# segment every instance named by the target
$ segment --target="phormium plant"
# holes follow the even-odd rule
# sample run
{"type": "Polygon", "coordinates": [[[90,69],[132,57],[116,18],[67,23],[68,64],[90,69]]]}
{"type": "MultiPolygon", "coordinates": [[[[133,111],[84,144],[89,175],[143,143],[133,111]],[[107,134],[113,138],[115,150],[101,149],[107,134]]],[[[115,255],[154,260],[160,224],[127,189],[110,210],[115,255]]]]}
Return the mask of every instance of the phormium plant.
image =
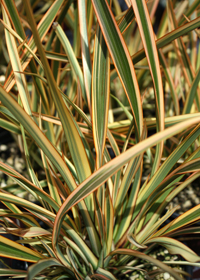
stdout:
{"type": "Polygon", "coordinates": [[[181,272],[174,269],[164,261],[153,258],[151,254],[157,245],[165,247],[171,254],[181,255],[186,261],[175,261],[170,264],[193,264],[200,261],[200,257],[178,240],[179,235],[199,233],[200,227],[190,227],[200,219],[198,205],[167,224],[163,224],[176,211],[177,207],[163,213],[170,201],[184,188],[200,176],[200,93],[199,89],[200,71],[199,31],[200,21],[199,0],[179,2],[168,0],[155,35],[153,25],[159,1],[126,0],[127,10],[122,11],[117,0],[86,0],[24,1],[1,0],[1,29],[5,34],[1,46],[7,65],[2,62],[1,70],[6,82],[0,86],[1,114],[0,125],[16,135],[27,164],[27,177],[23,176],[7,165],[0,161],[0,170],[13,179],[13,184],[0,188],[0,200],[5,206],[0,212],[0,256],[25,261],[28,265],[27,271],[10,268],[0,269],[0,276],[22,277],[29,279],[132,279],[139,273],[145,277],[154,277],[162,271],[167,272],[176,279],[182,279],[181,272]],[[20,196],[20,192],[32,194],[38,203],[34,203],[20,196]],[[4,236],[9,233],[18,236],[20,241],[14,242],[4,236]],[[69,41],[69,33],[73,39],[69,41]],[[150,271],[156,265],[156,270],[150,271]]]}

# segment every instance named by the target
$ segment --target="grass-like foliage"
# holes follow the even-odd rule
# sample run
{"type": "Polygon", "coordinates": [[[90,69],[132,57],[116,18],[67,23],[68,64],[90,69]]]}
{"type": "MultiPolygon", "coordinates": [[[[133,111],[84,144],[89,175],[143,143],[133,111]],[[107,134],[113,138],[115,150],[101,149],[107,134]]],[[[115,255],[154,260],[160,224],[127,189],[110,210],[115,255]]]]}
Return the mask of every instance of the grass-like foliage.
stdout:
{"type": "Polygon", "coordinates": [[[0,162],[0,170],[13,179],[13,184],[0,188],[0,199],[5,207],[0,210],[0,256],[25,261],[28,265],[27,272],[10,268],[0,269],[0,276],[23,277],[27,279],[132,279],[134,272],[153,278],[163,270],[177,279],[183,279],[180,272],[161,261],[152,257],[151,253],[158,245],[164,247],[172,254],[182,255],[185,264],[200,262],[200,257],[177,239],[184,234],[200,233],[200,228],[193,225],[200,219],[200,204],[168,223],[165,223],[178,207],[165,211],[171,200],[182,190],[200,176],[200,46],[199,41],[200,11],[199,0],[189,1],[168,0],[160,21],[155,25],[155,15],[160,1],[126,0],[127,9],[123,12],[117,0],[81,0],[29,1],[1,0],[1,74],[6,80],[0,87],[0,125],[13,133],[18,141],[27,165],[27,177],[23,176],[6,164],[0,162]],[[19,242],[14,242],[4,236],[10,233],[19,237],[19,242]],[[37,204],[27,200],[27,192],[34,196],[37,204]],[[158,267],[151,273],[150,267],[158,267]]]}

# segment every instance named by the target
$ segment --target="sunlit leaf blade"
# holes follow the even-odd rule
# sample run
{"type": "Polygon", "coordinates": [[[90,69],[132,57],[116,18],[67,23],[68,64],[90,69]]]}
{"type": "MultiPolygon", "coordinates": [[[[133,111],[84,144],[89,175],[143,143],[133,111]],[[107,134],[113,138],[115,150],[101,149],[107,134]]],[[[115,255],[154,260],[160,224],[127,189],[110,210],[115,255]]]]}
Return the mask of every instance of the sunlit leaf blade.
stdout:
{"type": "MultiPolygon", "coordinates": [[[[136,18],[143,44],[147,59],[154,85],[154,89],[156,102],[156,109],[157,127],[157,131],[162,131],[164,128],[164,95],[161,74],[160,69],[160,65],[158,57],[158,54],[154,37],[154,33],[146,3],[144,0],[139,0],[133,1],[131,1],[136,18]]],[[[163,142],[156,146],[156,152],[152,169],[151,174],[153,175],[159,167],[163,149],[163,142]]]]}
{"type": "Polygon", "coordinates": [[[114,217],[114,212],[111,198],[109,193],[107,190],[106,194],[105,205],[105,220],[106,238],[106,256],[110,253],[112,244],[113,237],[113,233],[114,217]]]}
{"type": "MultiPolygon", "coordinates": [[[[50,28],[54,19],[64,0],[56,0],[51,6],[49,10],[46,13],[41,20],[38,25],[38,31],[40,35],[40,40],[42,40],[45,36],[50,28]]],[[[25,51],[21,59],[21,63],[23,71],[26,68],[30,61],[30,55],[28,51],[25,51]]],[[[5,90],[8,91],[12,88],[15,83],[15,81],[13,77],[13,74],[11,73],[4,85],[5,90]]],[[[29,47],[31,48],[33,52],[36,52],[37,49],[35,43],[33,39],[33,37],[31,37],[28,43],[29,47]]]]}
{"type": "Polygon", "coordinates": [[[68,170],[65,163],[59,154],[53,146],[38,127],[32,120],[25,112],[16,102],[12,97],[8,95],[2,87],[0,87],[0,96],[2,103],[4,103],[6,107],[10,109],[10,111],[14,113],[13,114],[24,127],[30,134],[39,146],[54,164],[61,174],[68,185],[72,190],[76,188],[76,185],[73,178],[68,170]]]}
{"type": "Polygon", "coordinates": [[[66,54],[67,54],[70,64],[72,68],[72,72],[76,78],[77,79],[79,80],[83,97],[86,103],[87,101],[88,103],[87,95],[86,97],[86,92],[84,83],[84,79],[82,71],[76,57],[69,41],[63,30],[59,24],[55,22],[53,25],[53,27],[58,37],[62,44],[66,54]]]}
{"type": "Polygon", "coordinates": [[[102,268],[98,267],[97,271],[96,269],[96,273],[97,273],[95,277],[97,277],[97,279],[101,279],[104,280],[102,279],[109,280],[117,280],[114,276],[113,274],[112,274],[108,271],[102,268]]]}
{"type": "Polygon", "coordinates": [[[49,165],[45,156],[42,151],[41,151],[43,163],[45,168],[46,177],[47,179],[47,183],[49,188],[50,196],[55,200],[58,205],[61,205],[62,204],[61,201],[56,185],[55,185],[51,174],[49,165]]]}
{"type": "MultiPolygon", "coordinates": [[[[134,212],[134,216],[136,216],[140,210],[141,209],[141,205],[143,205],[143,211],[141,212],[142,214],[145,208],[146,210],[147,204],[149,207],[149,205],[154,198],[156,193],[158,192],[159,186],[159,185],[177,161],[188,148],[195,140],[199,135],[200,133],[200,126],[198,125],[180,144],[170,155],[164,162],[143,190],[140,192],[137,203],[137,208],[134,212]]],[[[148,215],[152,215],[152,213],[148,213],[148,215]]]]}
{"type": "MultiPolygon", "coordinates": [[[[7,44],[9,54],[11,63],[13,69],[16,82],[18,89],[19,94],[22,101],[23,106],[26,112],[30,115],[32,115],[30,105],[30,98],[25,78],[20,72],[22,72],[22,66],[21,68],[20,58],[18,53],[17,46],[14,36],[7,30],[5,30],[5,36],[7,44]]],[[[2,4],[1,8],[2,7],[3,18],[7,25],[11,28],[11,25],[7,14],[2,4]]]]}
{"type": "Polygon", "coordinates": [[[59,207],[57,203],[45,192],[37,186],[33,184],[24,177],[17,172],[15,170],[1,162],[0,163],[0,170],[7,174],[7,175],[12,177],[12,179],[25,188],[31,193],[31,189],[32,191],[32,195],[36,197],[37,199],[37,195],[40,197],[50,205],[53,206],[51,207],[57,211],[58,211],[59,207]]]}
{"type": "MultiPolygon", "coordinates": [[[[87,102],[90,109],[91,106],[91,81],[92,73],[91,66],[90,49],[88,35],[86,9],[86,1],[78,1],[78,10],[80,26],[81,46],[82,61],[83,67],[84,78],[86,94],[87,94],[87,102]]],[[[89,0],[90,6],[91,4],[89,0]]]]}
{"type": "Polygon", "coordinates": [[[25,1],[27,9],[27,13],[32,20],[30,23],[36,44],[41,55],[41,59],[43,63],[43,66],[47,76],[47,80],[55,105],[62,123],[63,128],[67,139],[70,150],[71,155],[73,159],[80,181],[81,182],[91,174],[91,172],[87,156],[80,136],[78,132],[74,123],[74,120],[69,109],[65,105],[63,101],[62,97],[59,91],[54,78],[50,69],[50,67],[44,53],[42,45],[40,41],[39,35],[37,31],[36,24],[35,24],[30,5],[25,1]]]}
{"type": "MultiPolygon", "coordinates": [[[[26,35],[21,22],[19,13],[18,12],[14,2],[12,1],[6,1],[5,4],[9,13],[11,16],[10,18],[17,33],[24,41],[27,39],[26,35]]],[[[42,107],[43,107],[46,114],[50,114],[49,101],[45,91],[42,83],[40,79],[33,75],[33,80],[35,87],[35,92],[41,97],[42,101],[42,107]]],[[[54,145],[55,143],[55,139],[53,131],[53,125],[50,123],[45,123],[45,129],[47,129],[46,135],[50,140],[54,145]]],[[[37,68],[35,63],[34,60],[30,60],[29,66],[30,66],[31,71],[33,74],[37,74],[37,68]]],[[[32,51],[32,55],[34,53],[32,50],[28,45],[29,44],[24,44],[25,47],[32,51]]],[[[36,54],[34,57],[40,65],[42,65],[39,59],[38,60],[36,54]]],[[[33,111],[36,109],[33,105],[32,109],[33,111]]],[[[70,2],[69,0],[68,3],[70,2]]]]}
{"type": "MultiPolygon", "coordinates": [[[[13,195],[0,193],[0,197],[1,201],[6,202],[13,203],[16,205],[18,205],[27,209],[32,213],[40,218],[41,216],[44,221],[46,218],[54,222],[55,218],[55,214],[54,214],[43,208],[24,199],[17,197],[13,195]]],[[[82,239],[81,239],[79,234],[75,231],[65,222],[64,221],[63,226],[63,227],[69,235],[84,253],[89,262],[95,267],[97,266],[97,260],[95,256],[88,247],[82,239]]],[[[64,258],[62,253],[58,250],[58,255],[62,260],[65,264],[65,258],[64,258]]],[[[17,215],[9,214],[9,216],[18,217],[17,215]]],[[[19,219],[21,219],[20,216],[19,219]]]]}
{"type": "Polygon", "coordinates": [[[19,219],[22,223],[30,227],[32,226],[35,227],[35,226],[40,227],[39,223],[34,219],[32,215],[26,214],[23,212],[18,213],[20,214],[6,213],[1,213],[2,218],[3,216],[13,218],[19,219]]]}
{"type": "MultiPolygon", "coordinates": [[[[46,57],[51,60],[53,60],[67,63],[70,62],[70,61],[67,54],[59,53],[45,50],[46,57]]],[[[78,57],[76,57],[77,60],[79,65],[82,66],[82,58],[78,57]]],[[[55,28],[55,23],[54,26],[55,28]]]]}
{"type": "Polygon", "coordinates": [[[144,233],[148,235],[151,231],[155,225],[156,222],[158,218],[166,207],[169,202],[180,192],[186,187],[199,177],[199,172],[200,168],[199,163],[199,159],[197,158],[192,160],[191,157],[188,162],[184,162],[181,166],[176,169],[169,174],[158,187],[161,191],[162,188],[162,194],[161,194],[151,202],[151,207],[149,211],[146,215],[146,221],[144,221],[149,223],[145,226],[145,228],[144,233]],[[186,180],[181,183],[179,183],[186,173],[190,173],[188,172],[193,173],[193,174],[189,176],[186,180]],[[180,184],[174,188],[174,186],[178,183],[180,184]]]}
{"type": "Polygon", "coordinates": [[[94,54],[93,60],[92,97],[92,118],[93,130],[94,142],[96,153],[96,164],[97,170],[101,166],[103,158],[103,153],[105,144],[107,129],[108,116],[110,83],[109,77],[110,63],[107,47],[100,29],[98,25],[96,32],[94,54]]]}
{"type": "Polygon", "coordinates": [[[53,233],[52,241],[54,248],[57,248],[57,238],[59,234],[62,223],[67,211],[73,206],[94,191],[101,185],[120,168],[132,159],[137,156],[143,152],[148,148],[165,139],[180,132],[182,130],[191,125],[199,122],[199,118],[193,118],[193,119],[185,121],[179,124],[175,125],[144,140],[128,150],[116,158],[112,160],[95,172],[92,175],[76,188],[76,189],[65,201],[61,207],[56,217],[53,233]]]}
{"type": "MultiPolygon", "coordinates": [[[[199,116],[200,118],[200,113],[194,113],[192,114],[187,114],[176,116],[170,117],[166,117],[165,120],[165,128],[181,122],[187,119],[197,117],[199,116]]],[[[114,131],[126,134],[130,128],[131,122],[130,120],[123,120],[125,121],[115,122],[111,124],[108,124],[108,127],[112,132],[114,135],[114,131]]],[[[147,128],[150,130],[154,128],[156,128],[156,119],[154,118],[146,118],[145,120],[147,128]]]]}
{"type": "Polygon", "coordinates": [[[12,277],[16,276],[17,278],[17,276],[22,277],[26,277],[27,273],[27,271],[14,269],[8,269],[4,268],[6,269],[1,268],[0,271],[0,275],[3,276],[14,276],[12,277]]]}
{"type": "MultiPolygon", "coordinates": [[[[199,27],[200,25],[200,17],[196,18],[196,19],[189,22],[182,26],[175,29],[164,36],[158,39],[156,42],[157,49],[161,48],[169,44],[174,40],[186,34],[199,27]]],[[[138,63],[140,61],[144,58],[145,58],[145,53],[144,48],[133,55],[131,57],[134,64],[138,63]]],[[[113,70],[111,74],[111,80],[112,80],[117,77],[117,74],[115,70],[113,70]]]]}
{"type": "Polygon", "coordinates": [[[28,209],[34,211],[40,215],[45,216],[43,217],[51,220],[54,220],[55,214],[47,210],[42,207],[35,204],[26,200],[10,194],[5,194],[0,192],[0,198],[3,202],[7,202],[15,204],[15,205],[23,207],[28,209]]]}
{"type": "Polygon", "coordinates": [[[13,241],[2,236],[0,236],[0,256],[10,258],[27,261],[30,262],[34,263],[43,258],[43,259],[46,257],[39,254],[39,253],[32,250],[13,241]]]}
{"type": "Polygon", "coordinates": [[[4,21],[0,20],[1,22],[8,31],[23,44],[32,55],[40,66],[42,69],[43,67],[40,61],[33,51],[30,48],[18,34],[7,24],[4,21]]]}
{"type": "Polygon", "coordinates": [[[185,104],[183,110],[183,114],[189,114],[191,110],[197,90],[200,79],[200,67],[196,74],[194,78],[189,91],[186,98],[185,104]]]}
{"type": "Polygon", "coordinates": [[[82,279],[80,272],[78,269],[78,267],[77,262],[76,262],[74,257],[75,255],[74,253],[73,255],[73,250],[69,247],[67,247],[66,250],[67,255],[69,262],[71,265],[74,271],[73,271],[76,276],[77,279],[82,279]]]}
{"type": "Polygon", "coordinates": [[[144,249],[148,247],[145,245],[143,245],[137,242],[137,241],[133,234],[127,236],[128,241],[138,248],[144,249]]]}
{"type": "Polygon", "coordinates": [[[110,54],[119,76],[126,93],[127,97],[129,101],[133,116],[134,115],[136,136],[138,141],[142,132],[143,114],[141,109],[141,105],[140,94],[134,68],[126,45],[118,27],[112,13],[110,8],[106,1],[102,2],[96,0],[92,0],[93,5],[99,24],[110,54]]]}
{"type": "MultiPolygon", "coordinates": [[[[51,71],[47,60],[44,53],[43,49],[36,26],[30,5],[30,3],[25,0],[24,1],[27,14],[31,20],[30,23],[36,44],[41,55],[41,58],[45,72],[46,72],[48,84],[57,110],[60,117],[65,134],[75,166],[76,167],[80,182],[87,178],[91,173],[91,171],[87,155],[85,150],[83,144],[82,140],[77,130],[75,121],[71,114],[68,107],[66,107],[51,71]]],[[[94,250],[98,256],[100,248],[100,244],[98,236],[91,219],[93,206],[92,199],[92,195],[86,199],[87,209],[90,211],[82,211],[84,217],[85,223],[89,225],[87,228],[90,240],[94,250]]],[[[68,177],[65,171],[64,177],[70,178],[74,181],[71,174],[68,177]]],[[[69,186],[71,191],[75,188],[70,184],[69,186]]],[[[83,202],[80,207],[85,207],[83,202]]]]}
{"type": "Polygon", "coordinates": [[[200,205],[197,205],[191,209],[187,211],[171,222],[170,223],[169,225],[164,227],[155,233],[153,237],[158,236],[159,236],[161,232],[162,235],[168,235],[185,226],[193,223],[198,221],[200,219],[199,214],[200,205]]]}
{"type": "MultiPolygon", "coordinates": [[[[191,86],[192,83],[195,75],[194,70],[192,66],[191,62],[187,53],[185,44],[184,43],[182,37],[179,37],[175,42],[176,47],[175,49],[177,53],[177,55],[181,63],[183,72],[185,77],[185,79],[189,86],[191,86]]],[[[173,28],[177,28],[178,26],[174,12],[173,7],[171,0],[169,2],[168,0],[168,5],[170,13],[171,19],[171,23],[173,28]]],[[[199,110],[200,108],[200,101],[199,94],[198,94],[195,95],[196,103],[199,110]]],[[[199,90],[197,90],[197,94],[199,92],[199,90]]]]}
{"type": "MultiPolygon", "coordinates": [[[[118,213],[118,218],[122,219],[121,220],[119,226],[119,227],[116,231],[115,239],[114,239],[116,243],[119,242],[120,238],[124,239],[123,238],[125,235],[125,233],[129,227],[131,222],[133,213],[135,208],[137,204],[136,202],[140,186],[141,180],[142,170],[141,166],[142,166],[141,158],[139,157],[138,156],[133,165],[132,160],[130,163],[128,167],[128,168],[137,166],[136,167],[136,169],[137,171],[134,178],[134,182],[132,183],[129,197],[126,207],[123,213],[122,212],[122,217],[120,217],[120,213],[118,213]]],[[[131,173],[130,171],[130,176],[133,175],[132,171],[131,173]]],[[[125,203],[125,201],[122,202],[125,203]]],[[[121,208],[119,207],[118,207],[119,209],[121,208]]]]}
{"type": "Polygon", "coordinates": [[[163,246],[172,254],[179,254],[188,261],[193,262],[198,262],[200,261],[200,257],[193,251],[190,249],[185,245],[179,241],[168,237],[153,237],[155,238],[151,238],[144,244],[155,243],[163,246]]]}
{"type": "MultiPolygon", "coordinates": [[[[170,210],[164,215],[159,219],[158,218],[159,214],[158,211],[154,213],[153,217],[150,219],[149,223],[145,226],[145,230],[143,230],[137,235],[137,239],[141,242],[148,238],[147,237],[152,235],[162,225],[172,214],[180,208],[181,207],[177,206],[170,210]]],[[[161,208],[160,206],[159,209],[161,208]]]]}
{"type": "Polygon", "coordinates": [[[26,229],[20,228],[16,229],[12,228],[6,228],[6,231],[12,234],[23,237],[23,238],[25,237],[26,238],[30,237],[34,237],[46,235],[51,235],[51,232],[44,229],[40,227],[30,227],[26,229]]]}
{"type": "Polygon", "coordinates": [[[180,114],[179,102],[177,94],[175,90],[175,85],[172,76],[171,72],[169,71],[169,67],[162,51],[163,50],[160,50],[158,51],[160,62],[161,63],[163,67],[163,71],[170,88],[170,93],[171,93],[174,104],[174,108],[177,116],[178,115],[180,114]]]}
{"type": "Polygon", "coordinates": [[[111,253],[112,255],[117,254],[130,255],[135,257],[140,258],[146,261],[148,261],[154,264],[159,267],[164,271],[167,272],[175,278],[175,279],[180,280],[183,278],[170,267],[165,264],[162,262],[152,257],[141,252],[129,249],[118,249],[116,250],[115,250],[111,253]]]}
{"type": "Polygon", "coordinates": [[[10,122],[3,119],[0,119],[0,127],[4,128],[6,130],[11,132],[12,133],[16,134],[20,134],[21,132],[20,128],[14,124],[10,122]]]}
{"type": "Polygon", "coordinates": [[[70,239],[66,237],[64,237],[64,239],[67,243],[74,251],[78,253],[78,254],[82,259],[83,261],[84,259],[85,264],[89,265],[88,261],[86,257],[81,249],[82,248],[78,248],[80,247],[70,239]]]}
{"type": "Polygon", "coordinates": [[[132,6],[129,8],[128,9],[125,14],[120,21],[118,25],[121,32],[122,33],[126,30],[134,19],[135,16],[133,10],[132,6]]]}
{"type": "MultiPolygon", "coordinates": [[[[194,1],[189,2],[190,5],[187,10],[186,10],[184,15],[187,17],[189,17],[195,10],[200,4],[198,0],[194,0],[194,1]]],[[[183,15],[181,19],[179,22],[179,26],[186,22],[186,19],[183,15]]]]}

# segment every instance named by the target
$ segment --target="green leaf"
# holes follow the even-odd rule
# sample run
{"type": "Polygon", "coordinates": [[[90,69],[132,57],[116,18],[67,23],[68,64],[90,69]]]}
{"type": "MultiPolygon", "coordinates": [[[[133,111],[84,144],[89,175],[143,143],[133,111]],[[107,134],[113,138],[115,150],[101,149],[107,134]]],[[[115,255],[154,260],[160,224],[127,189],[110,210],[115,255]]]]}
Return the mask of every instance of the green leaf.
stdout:
{"type": "Polygon", "coordinates": [[[155,243],[165,247],[171,254],[178,254],[180,255],[188,261],[191,262],[198,262],[200,261],[200,257],[189,248],[185,245],[179,241],[168,237],[153,237],[155,238],[151,238],[144,244],[155,243]]]}
{"type": "MultiPolygon", "coordinates": [[[[35,276],[36,276],[45,269],[51,267],[51,266],[55,266],[64,267],[57,259],[53,258],[49,258],[47,259],[38,261],[36,264],[32,265],[28,268],[27,280],[31,280],[35,278],[35,276]]],[[[67,268],[65,269],[69,271],[67,272],[71,272],[72,277],[73,275],[72,271],[68,269],[67,268]]]]}
{"type": "Polygon", "coordinates": [[[92,72],[91,67],[90,48],[90,43],[88,39],[88,28],[86,10],[86,1],[78,1],[78,6],[79,22],[81,23],[79,27],[80,28],[81,44],[81,49],[83,68],[84,80],[85,84],[85,88],[87,96],[87,103],[90,110],[91,104],[91,80],[92,72]]]}
{"type": "Polygon", "coordinates": [[[95,44],[93,60],[93,72],[92,77],[93,75],[92,84],[92,119],[94,143],[96,152],[96,165],[97,169],[102,165],[103,155],[105,144],[107,131],[108,115],[109,104],[110,82],[110,59],[109,59],[107,47],[100,29],[98,24],[95,39],[95,44]]]}
{"type": "Polygon", "coordinates": [[[126,45],[115,20],[111,10],[109,6],[106,1],[91,0],[103,35],[108,48],[110,54],[119,76],[123,86],[129,102],[135,122],[135,128],[137,140],[138,142],[142,133],[143,115],[141,105],[141,101],[139,88],[134,68],[132,63],[131,58],[126,45]]]}
{"type": "MultiPolygon", "coordinates": [[[[197,18],[181,26],[170,32],[164,36],[158,39],[156,42],[157,49],[159,49],[169,44],[176,39],[190,32],[195,29],[200,27],[200,17],[197,18]]],[[[142,49],[130,57],[132,58],[132,61],[134,65],[140,61],[144,58],[145,58],[145,53],[144,49],[142,49]]],[[[117,75],[116,71],[112,71],[111,76],[111,80],[112,80],[117,77],[117,75]]]]}
{"type": "MultiPolygon", "coordinates": [[[[65,216],[67,211],[74,206],[80,201],[82,200],[92,192],[96,190],[110,177],[124,165],[132,159],[144,152],[148,148],[169,137],[178,133],[182,130],[190,126],[199,122],[199,118],[193,118],[195,119],[188,120],[169,128],[150,137],[144,140],[112,160],[92,174],[92,175],[76,188],[76,190],[71,194],[69,196],[65,201],[61,207],[57,215],[55,220],[53,232],[52,241],[54,248],[54,250],[58,250],[57,243],[57,238],[60,232],[62,222],[65,216]]],[[[198,126],[197,129],[198,132],[198,126]]]]}
{"type": "MultiPolygon", "coordinates": [[[[6,29],[5,31],[5,35],[8,51],[10,57],[10,61],[14,72],[16,82],[19,94],[22,101],[23,106],[26,112],[31,116],[32,116],[30,105],[30,97],[28,91],[27,84],[24,75],[21,74],[22,70],[20,59],[17,48],[17,45],[15,39],[11,33],[6,29]]],[[[6,24],[11,28],[11,24],[5,10],[4,6],[2,4],[2,8],[3,18],[6,24]]]]}
{"type": "MultiPolygon", "coordinates": [[[[156,109],[156,118],[157,124],[156,122],[157,132],[164,130],[164,95],[161,75],[159,59],[155,41],[154,37],[154,33],[149,14],[146,2],[145,0],[137,0],[135,1],[131,0],[131,1],[136,18],[143,44],[147,59],[154,86],[156,109]]],[[[151,177],[155,173],[160,165],[162,155],[163,147],[163,141],[156,146],[156,152],[151,172],[151,177]]]]}
{"type": "MultiPolygon", "coordinates": [[[[190,146],[200,134],[200,127],[198,124],[193,131],[186,137],[170,155],[164,162],[149,182],[145,187],[139,194],[137,202],[137,207],[134,212],[134,216],[135,218],[138,213],[140,210],[140,215],[143,215],[145,211],[152,202],[156,196],[156,194],[160,191],[162,187],[159,185],[179,159],[182,155],[190,146]],[[141,212],[141,204],[143,209],[141,212]]],[[[148,218],[150,218],[153,213],[148,212],[148,218]]],[[[140,216],[137,217],[138,221],[140,216]]]]}
{"type": "MultiPolygon", "coordinates": [[[[56,0],[50,7],[49,9],[43,17],[41,21],[39,22],[38,26],[38,30],[40,37],[41,42],[51,27],[53,21],[60,8],[64,1],[65,0],[56,0]]],[[[26,68],[30,61],[30,53],[27,51],[25,51],[22,56],[21,61],[22,68],[23,70],[26,68]]],[[[15,80],[13,75],[14,74],[10,75],[6,81],[4,86],[5,90],[9,92],[15,83],[15,80]]],[[[31,37],[28,43],[29,47],[31,48],[33,52],[36,52],[37,48],[33,39],[33,37],[31,37]]]]}
{"type": "Polygon", "coordinates": [[[60,25],[56,22],[53,25],[54,31],[55,29],[56,34],[61,42],[62,45],[66,53],[72,69],[72,73],[75,77],[77,81],[79,81],[83,97],[86,103],[88,100],[88,99],[86,95],[86,91],[84,83],[84,77],[82,71],[80,67],[77,59],[75,55],[72,47],[68,39],[60,25]]]}
{"type": "Polygon", "coordinates": [[[0,271],[0,275],[3,276],[13,276],[13,278],[22,277],[26,277],[27,273],[26,271],[14,269],[5,269],[7,268],[3,269],[1,267],[0,271]]]}
{"type": "Polygon", "coordinates": [[[41,255],[37,252],[32,250],[13,241],[2,236],[0,236],[0,256],[4,257],[9,258],[27,261],[29,262],[33,262],[34,263],[43,258],[45,258],[46,257],[41,255]]]}
{"type": "Polygon", "coordinates": [[[159,267],[165,272],[167,272],[175,278],[175,279],[180,280],[183,278],[170,267],[165,264],[162,262],[148,255],[145,255],[145,254],[138,251],[133,250],[129,249],[117,249],[112,252],[111,255],[120,254],[133,256],[137,258],[140,258],[153,264],[159,267]]]}
{"type": "Polygon", "coordinates": [[[191,110],[192,106],[194,103],[194,99],[197,92],[198,85],[200,80],[200,67],[196,74],[194,78],[189,91],[187,95],[183,111],[183,114],[189,114],[191,110]]]}

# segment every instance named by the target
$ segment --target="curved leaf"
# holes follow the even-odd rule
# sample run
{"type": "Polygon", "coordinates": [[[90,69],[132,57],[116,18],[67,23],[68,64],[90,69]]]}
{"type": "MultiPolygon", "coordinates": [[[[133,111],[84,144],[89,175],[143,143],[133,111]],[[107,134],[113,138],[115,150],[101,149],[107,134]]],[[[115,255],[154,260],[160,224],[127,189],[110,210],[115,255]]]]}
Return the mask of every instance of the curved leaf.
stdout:
{"type": "Polygon", "coordinates": [[[188,261],[191,262],[198,262],[200,261],[200,257],[196,255],[196,253],[192,251],[192,250],[182,243],[177,240],[167,237],[153,237],[155,238],[151,238],[144,244],[155,243],[165,247],[171,254],[179,254],[188,261]]]}
{"type": "Polygon", "coordinates": [[[145,254],[138,251],[133,250],[129,249],[117,249],[112,252],[111,255],[118,254],[128,255],[133,256],[137,258],[140,258],[153,264],[159,267],[164,271],[167,272],[175,278],[175,279],[180,280],[183,278],[170,267],[165,264],[162,262],[148,255],[145,255],[145,254]]]}
{"type": "Polygon", "coordinates": [[[95,172],[87,179],[81,184],[77,188],[74,192],[70,194],[61,207],[56,217],[54,225],[52,240],[53,245],[55,250],[58,250],[57,243],[57,239],[61,228],[62,222],[65,216],[67,211],[74,206],[80,201],[94,191],[106,181],[110,177],[124,165],[131,160],[143,152],[148,148],[158,143],[158,142],[178,133],[182,130],[191,125],[199,122],[199,118],[193,118],[195,119],[188,120],[169,128],[150,137],[144,140],[128,150],[116,158],[115,158],[103,166],[95,172]]]}
{"type": "MultiPolygon", "coordinates": [[[[31,280],[41,272],[45,269],[51,267],[51,266],[55,266],[64,267],[57,259],[52,258],[48,258],[48,259],[38,261],[36,264],[32,265],[28,268],[27,278],[25,279],[30,280],[31,280]]],[[[70,271],[72,276],[73,276],[73,272],[71,270],[67,269],[69,273],[70,271]]]]}

